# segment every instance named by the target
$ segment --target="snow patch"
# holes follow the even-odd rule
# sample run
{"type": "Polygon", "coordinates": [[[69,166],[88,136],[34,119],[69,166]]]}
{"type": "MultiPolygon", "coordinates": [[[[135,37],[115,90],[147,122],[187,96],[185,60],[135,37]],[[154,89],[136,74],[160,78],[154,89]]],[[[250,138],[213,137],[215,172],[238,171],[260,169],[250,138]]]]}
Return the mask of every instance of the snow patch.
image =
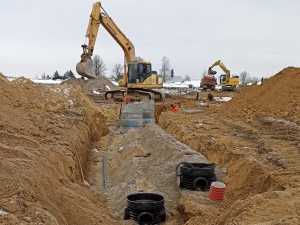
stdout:
{"type": "Polygon", "coordinates": [[[2,215],[6,215],[9,214],[9,213],[2,209],[0,209],[0,216],[2,215]]]}

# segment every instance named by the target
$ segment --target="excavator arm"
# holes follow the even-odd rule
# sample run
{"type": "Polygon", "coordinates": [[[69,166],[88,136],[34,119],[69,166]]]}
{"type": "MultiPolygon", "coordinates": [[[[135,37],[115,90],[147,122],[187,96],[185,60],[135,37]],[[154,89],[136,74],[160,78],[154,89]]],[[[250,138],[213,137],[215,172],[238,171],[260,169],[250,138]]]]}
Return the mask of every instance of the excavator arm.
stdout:
{"type": "Polygon", "coordinates": [[[85,77],[90,78],[96,78],[96,77],[93,71],[93,64],[92,57],[95,44],[100,24],[101,24],[114,39],[120,46],[123,50],[125,56],[126,62],[124,66],[124,74],[123,79],[119,82],[125,84],[127,80],[127,73],[126,69],[127,67],[126,63],[135,61],[135,48],[131,42],[123,33],[118,27],[112,19],[108,15],[102,7],[100,2],[93,3],[93,5],[86,34],[86,36],[89,40],[88,45],[82,45],[83,50],[83,54],[81,56],[81,61],[77,64],[76,69],[78,74],[85,77]]]}
{"type": "Polygon", "coordinates": [[[88,39],[88,45],[84,44],[80,46],[83,48],[83,52],[81,56],[81,61],[76,65],[76,69],[77,73],[84,77],[86,77],[90,79],[96,78],[96,75],[94,74],[92,57],[95,44],[99,28],[100,22],[100,15],[101,11],[100,4],[101,3],[97,2],[93,4],[92,11],[90,15],[90,17],[87,30],[85,35],[88,39]]]}
{"type": "Polygon", "coordinates": [[[218,65],[224,72],[228,77],[230,76],[230,72],[221,61],[222,60],[217,60],[213,65],[212,63],[212,67],[211,65],[208,70],[208,74],[216,74],[217,72],[212,70],[212,68],[218,65]]]}

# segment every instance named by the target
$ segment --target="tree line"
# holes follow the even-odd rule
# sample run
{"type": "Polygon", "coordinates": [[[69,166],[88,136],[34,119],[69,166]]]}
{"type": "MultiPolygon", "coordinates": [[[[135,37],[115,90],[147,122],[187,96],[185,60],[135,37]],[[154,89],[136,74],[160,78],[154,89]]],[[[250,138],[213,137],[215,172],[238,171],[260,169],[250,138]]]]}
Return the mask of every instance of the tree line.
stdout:
{"type": "MultiPolygon", "coordinates": [[[[51,80],[49,79],[55,80],[60,79],[65,80],[71,78],[76,78],[74,74],[71,70],[69,70],[62,75],[59,74],[57,70],[56,70],[53,75],[46,75],[44,72],[41,76],[41,79],[44,80],[51,80]]],[[[37,75],[35,75],[35,79],[39,79],[39,76],[37,75]]]]}
{"type": "MultiPolygon", "coordinates": [[[[165,56],[161,59],[161,67],[159,71],[163,78],[163,82],[167,82],[171,81],[174,76],[175,76],[174,71],[170,64],[170,60],[165,56]]],[[[95,76],[106,76],[107,68],[105,63],[103,59],[98,55],[93,55],[93,68],[95,76]]],[[[124,65],[119,63],[115,63],[108,78],[112,80],[117,82],[122,78],[124,69],[124,65]]],[[[43,74],[41,79],[52,79],[54,80],[59,79],[63,79],[63,80],[71,78],[76,78],[73,72],[70,70],[66,72],[65,71],[64,75],[60,75],[57,70],[52,76],[43,74]]],[[[255,83],[264,79],[264,78],[259,79],[259,78],[250,75],[247,71],[244,71],[239,74],[240,84],[255,83]]],[[[183,76],[183,81],[189,81],[192,79],[188,73],[183,76]]],[[[135,61],[144,61],[143,57],[137,56],[135,61]]],[[[200,79],[207,74],[207,70],[202,71],[202,77],[198,77],[200,79]]]]}
{"type": "MultiPolygon", "coordinates": [[[[162,65],[159,71],[160,73],[163,77],[163,81],[166,82],[171,80],[174,75],[174,71],[171,67],[169,59],[165,56],[161,59],[162,65]]],[[[103,60],[99,55],[94,55],[93,59],[94,71],[95,75],[98,76],[105,76],[106,74],[107,69],[106,65],[103,60]]],[[[118,63],[115,63],[113,67],[111,73],[112,74],[108,77],[112,80],[117,81],[119,81],[122,77],[124,69],[124,66],[118,63]]],[[[144,61],[143,57],[137,56],[135,61],[144,61]]],[[[189,80],[191,79],[189,75],[190,74],[186,74],[184,80],[189,80]]]]}

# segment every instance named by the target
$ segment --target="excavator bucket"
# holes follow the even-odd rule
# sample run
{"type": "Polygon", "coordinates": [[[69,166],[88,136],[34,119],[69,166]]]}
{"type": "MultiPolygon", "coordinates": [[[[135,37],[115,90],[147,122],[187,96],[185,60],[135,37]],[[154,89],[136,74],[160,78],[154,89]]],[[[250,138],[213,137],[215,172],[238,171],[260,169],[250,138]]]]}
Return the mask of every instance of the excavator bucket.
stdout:
{"type": "Polygon", "coordinates": [[[208,72],[209,75],[214,75],[218,72],[211,69],[209,69],[208,72]]]}
{"type": "Polygon", "coordinates": [[[93,61],[90,59],[86,59],[85,61],[77,63],[76,68],[77,73],[80,75],[89,79],[95,79],[97,78],[94,73],[93,70],[93,61]]]}

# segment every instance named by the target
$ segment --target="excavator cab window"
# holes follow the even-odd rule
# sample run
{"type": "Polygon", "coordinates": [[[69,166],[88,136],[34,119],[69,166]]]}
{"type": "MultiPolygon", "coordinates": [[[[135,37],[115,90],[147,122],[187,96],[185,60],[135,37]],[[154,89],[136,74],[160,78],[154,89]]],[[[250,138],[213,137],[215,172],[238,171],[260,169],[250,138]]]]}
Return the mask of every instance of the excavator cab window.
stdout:
{"type": "Polygon", "coordinates": [[[141,63],[139,63],[139,80],[142,84],[151,74],[151,64],[141,63]]]}
{"type": "Polygon", "coordinates": [[[129,64],[128,67],[128,82],[130,83],[134,83],[136,82],[136,78],[137,80],[139,75],[138,72],[138,64],[129,64]]]}
{"type": "Polygon", "coordinates": [[[226,75],[224,74],[220,76],[220,83],[224,82],[226,79],[226,75]]]}

